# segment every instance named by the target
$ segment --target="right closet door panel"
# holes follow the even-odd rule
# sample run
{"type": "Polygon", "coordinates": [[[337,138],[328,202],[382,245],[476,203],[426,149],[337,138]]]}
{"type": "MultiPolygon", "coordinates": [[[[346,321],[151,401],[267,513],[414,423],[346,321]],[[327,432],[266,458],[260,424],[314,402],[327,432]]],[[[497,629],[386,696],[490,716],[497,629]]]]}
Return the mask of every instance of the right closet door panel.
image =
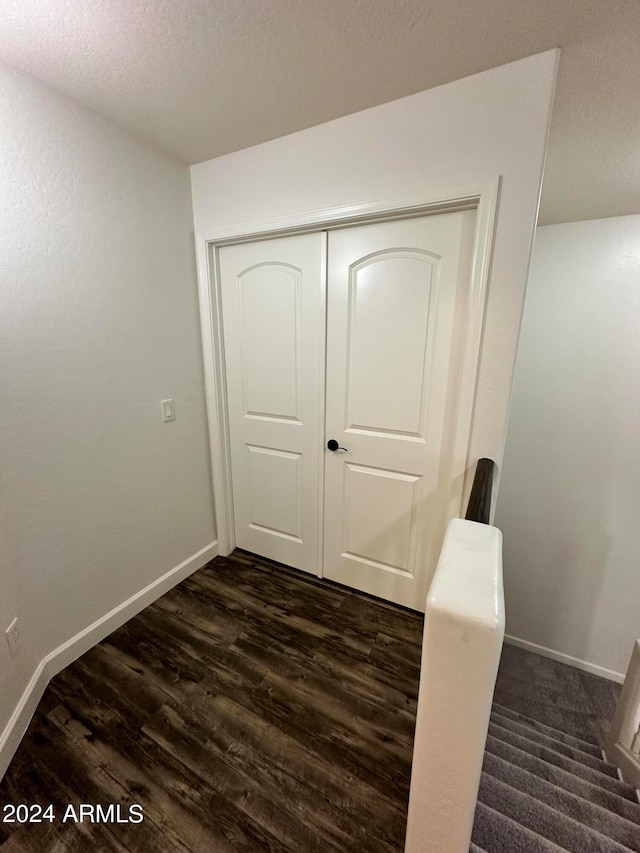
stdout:
{"type": "Polygon", "coordinates": [[[455,428],[475,214],[465,211],[337,230],[328,234],[326,415],[325,441],[336,440],[341,449],[325,452],[324,577],[415,609],[424,610],[427,591],[441,545],[453,492],[462,488],[450,482],[452,441],[455,428]]]}

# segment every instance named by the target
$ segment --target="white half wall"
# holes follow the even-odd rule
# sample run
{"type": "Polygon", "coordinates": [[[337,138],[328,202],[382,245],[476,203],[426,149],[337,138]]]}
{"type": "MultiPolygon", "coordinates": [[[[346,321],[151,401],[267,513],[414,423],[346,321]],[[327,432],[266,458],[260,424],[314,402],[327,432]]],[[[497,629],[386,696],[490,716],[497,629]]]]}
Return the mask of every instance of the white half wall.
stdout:
{"type": "Polygon", "coordinates": [[[540,227],[537,233],[515,375],[513,397],[496,522],[503,529],[507,632],[524,646],[617,680],[625,671],[635,641],[640,635],[640,525],[637,518],[640,499],[640,215],[540,227]]]}
{"type": "Polygon", "coordinates": [[[162,592],[167,573],[187,565],[192,572],[213,555],[215,538],[209,464],[188,169],[80,105],[5,67],[0,72],[0,395],[0,749],[11,742],[9,729],[29,719],[13,713],[28,704],[27,685],[39,685],[43,662],[63,646],[66,663],[85,648],[68,643],[92,628],[94,641],[121,621],[148,602],[148,590],[162,592]],[[2,634],[14,616],[19,617],[23,644],[12,659],[2,634]],[[175,399],[176,422],[162,424],[160,399],[175,399]]]}
{"type": "Polygon", "coordinates": [[[501,188],[470,455],[472,462],[483,455],[501,461],[513,367],[538,201],[559,51],[551,51],[414,95],[191,167],[195,228],[201,239],[212,239],[236,225],[253,225],[267,220],[422,191],[431,195],[434,189],[458,188],[502,177],[501,188]]]}
{"type": "Polygon", "coordinates": [[[493,526],[454,518],[449,523],[438,563],[426,604],[405,853],[468,853],[471,837],[493,696],[504,635],[505,621],[502,569],[502,533],[493,526]]]}

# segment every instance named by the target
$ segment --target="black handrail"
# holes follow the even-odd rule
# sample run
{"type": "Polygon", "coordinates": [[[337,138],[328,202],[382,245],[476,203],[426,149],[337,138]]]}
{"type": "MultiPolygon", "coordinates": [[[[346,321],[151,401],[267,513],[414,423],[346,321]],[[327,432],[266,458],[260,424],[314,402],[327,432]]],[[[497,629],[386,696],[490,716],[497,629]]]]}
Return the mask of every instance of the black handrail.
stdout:
{"type": "Polygon", "coordinates": [[[494,473],[496,465],[494,461],[488,458],[482,458],[478,460],[465,519],[485,524],[489,524],[494,473]]]}

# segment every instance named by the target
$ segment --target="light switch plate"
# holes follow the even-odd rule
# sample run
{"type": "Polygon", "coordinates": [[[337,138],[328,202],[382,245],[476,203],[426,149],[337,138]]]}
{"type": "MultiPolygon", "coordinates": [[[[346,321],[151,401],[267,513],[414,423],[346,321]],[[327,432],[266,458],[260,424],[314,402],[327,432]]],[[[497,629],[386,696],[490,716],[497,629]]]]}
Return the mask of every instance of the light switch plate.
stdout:
{"type": "Polygon", "coordinates": [[[161,401],[161,405],[162,417],[163,422],[174,421],[175,419],[175,408],[173,399],[166,399],[161,401]]]}

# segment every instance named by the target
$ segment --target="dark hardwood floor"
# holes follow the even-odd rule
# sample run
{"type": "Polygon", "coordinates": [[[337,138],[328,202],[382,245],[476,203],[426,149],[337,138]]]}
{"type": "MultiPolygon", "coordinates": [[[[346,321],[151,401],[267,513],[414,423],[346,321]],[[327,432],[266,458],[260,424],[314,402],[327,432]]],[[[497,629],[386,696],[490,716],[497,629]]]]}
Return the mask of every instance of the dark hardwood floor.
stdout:
{"type": "Polygon", "coordinates": [[[26,825],[0,823],[1,851],[203,851],[217,853],[264,851],[379,851],[383,853],[403,850],[418,680],[422,616],[236,551],[231,558],[219,558],[171,591],[57,676],[50,685],[0,788],[0,803],[54,804],[55,821],[26,825]],[[92,822],[89,810],[83,822],[61,821],[70,803],[77,813],[79,804],[120,804],[120,822],[92,822]],[[142,805],[144,821],[126,822],[131,804],[142,805]]]}

